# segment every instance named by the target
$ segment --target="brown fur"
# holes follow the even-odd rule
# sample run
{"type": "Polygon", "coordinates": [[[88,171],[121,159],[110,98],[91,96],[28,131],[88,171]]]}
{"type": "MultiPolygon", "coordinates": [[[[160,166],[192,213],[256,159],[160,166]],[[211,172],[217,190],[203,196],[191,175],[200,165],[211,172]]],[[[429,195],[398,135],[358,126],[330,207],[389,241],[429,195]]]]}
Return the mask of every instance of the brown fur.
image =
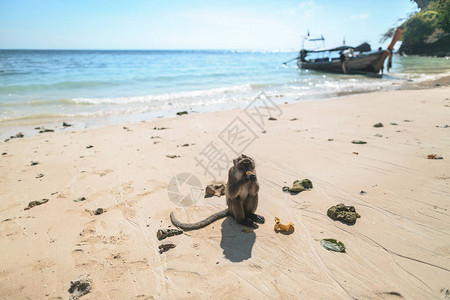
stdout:
{"type": "Polygon", "coordinates": [[[258,227],[257,223],[264,223],[264,218],[255,214],[258,204],[258,196],[259,186],[255,171],[255,164],[253,159],[243,154],[234,160],[233,161],[233,165],[230,169],[228,175],[228,181],[226,189],[226,201],[229,209],[214,214],[202,221],[190,224],[186,223],[182,223],[177,220],[172,212],[170,215],[171,220],[174,225],[185,230],[192,230],[202,228],[225,216],[230,215],[240,224],[254,228],[258,227]]]}
{"type": "Polygon", "coordinates": [[[233,161],[234,166],[229,169],[228,180],[226,191],[226,197],[229,213],[240,224],[251,227],[256,228],[258,227],[255,222],[260,223],[264,223],[264,218],[255,214],[258,204],[258,200],[259,184],[257,180],[255,169],[255,163],[253,159],[243,154],[234,160],[233,161]]]}

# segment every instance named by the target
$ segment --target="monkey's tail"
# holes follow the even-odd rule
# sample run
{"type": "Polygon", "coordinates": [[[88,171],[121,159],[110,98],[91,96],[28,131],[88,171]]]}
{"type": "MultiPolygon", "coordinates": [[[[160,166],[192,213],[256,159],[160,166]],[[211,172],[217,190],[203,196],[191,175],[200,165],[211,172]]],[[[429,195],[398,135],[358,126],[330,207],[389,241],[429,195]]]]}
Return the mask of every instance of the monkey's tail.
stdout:
{"type": "Polygon", "coordinates": [[[170,218],[172,223],[177,227],[187,231],[199,229],[205,227],[210,224],[216,221],[229,215],[230,215],[229,211],[230,210],[226,209],[222,211],[214,214],[203,220],[198,222],[189,224],[190,223],[182,223],[177,220],[174,215],[172,211],[170,214],[170,218]]]}

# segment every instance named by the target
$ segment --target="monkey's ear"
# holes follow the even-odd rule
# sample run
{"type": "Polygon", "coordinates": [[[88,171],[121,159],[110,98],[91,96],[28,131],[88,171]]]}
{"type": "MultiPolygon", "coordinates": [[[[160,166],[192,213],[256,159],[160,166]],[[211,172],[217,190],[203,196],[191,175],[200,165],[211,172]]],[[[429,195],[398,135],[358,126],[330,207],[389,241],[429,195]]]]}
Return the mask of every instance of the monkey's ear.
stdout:
{"type": "Polygon", "coordinates": [[[243,158],[247,158],[249,157],[244,154],[241,154],[241,157],[243,158]]]}

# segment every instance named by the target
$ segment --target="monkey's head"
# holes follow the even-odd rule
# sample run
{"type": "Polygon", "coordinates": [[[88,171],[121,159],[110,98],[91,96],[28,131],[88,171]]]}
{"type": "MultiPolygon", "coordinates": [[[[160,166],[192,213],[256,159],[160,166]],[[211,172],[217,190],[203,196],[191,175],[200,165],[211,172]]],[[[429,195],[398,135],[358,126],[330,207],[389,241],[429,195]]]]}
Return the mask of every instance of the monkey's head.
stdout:
{"type": "Polygon", "coordinates": [[[253,159],[243,154],[240,155],[240,156],[233,160],[234,166],[238,169],[244,172],[249,171],[253,171],[255,167],[255,164],[253,159]]]}

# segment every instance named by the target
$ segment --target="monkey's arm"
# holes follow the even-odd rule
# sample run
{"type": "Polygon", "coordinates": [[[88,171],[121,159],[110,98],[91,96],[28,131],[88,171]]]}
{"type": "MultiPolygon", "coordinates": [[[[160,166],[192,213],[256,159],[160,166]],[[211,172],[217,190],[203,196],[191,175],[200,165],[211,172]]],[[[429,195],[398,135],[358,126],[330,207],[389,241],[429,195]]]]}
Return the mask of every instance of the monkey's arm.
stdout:
{"type": "Polygon", "coordinates": [[[234,168],[231,168],[229,171],[227,189],[228,187],[228,194],[231,199],[234,199],[239,195],[241,186],[248,181],[245,179],[247,178],[243,177],[239,180],[237,180],[234,168]]]}
{"type": "Polygon", "coordinates": [[[236,182],[236,183],[228,185],[229,196],[231,199],[235,199],[239,194],[242,183],[238,182],[236,182]]]}

